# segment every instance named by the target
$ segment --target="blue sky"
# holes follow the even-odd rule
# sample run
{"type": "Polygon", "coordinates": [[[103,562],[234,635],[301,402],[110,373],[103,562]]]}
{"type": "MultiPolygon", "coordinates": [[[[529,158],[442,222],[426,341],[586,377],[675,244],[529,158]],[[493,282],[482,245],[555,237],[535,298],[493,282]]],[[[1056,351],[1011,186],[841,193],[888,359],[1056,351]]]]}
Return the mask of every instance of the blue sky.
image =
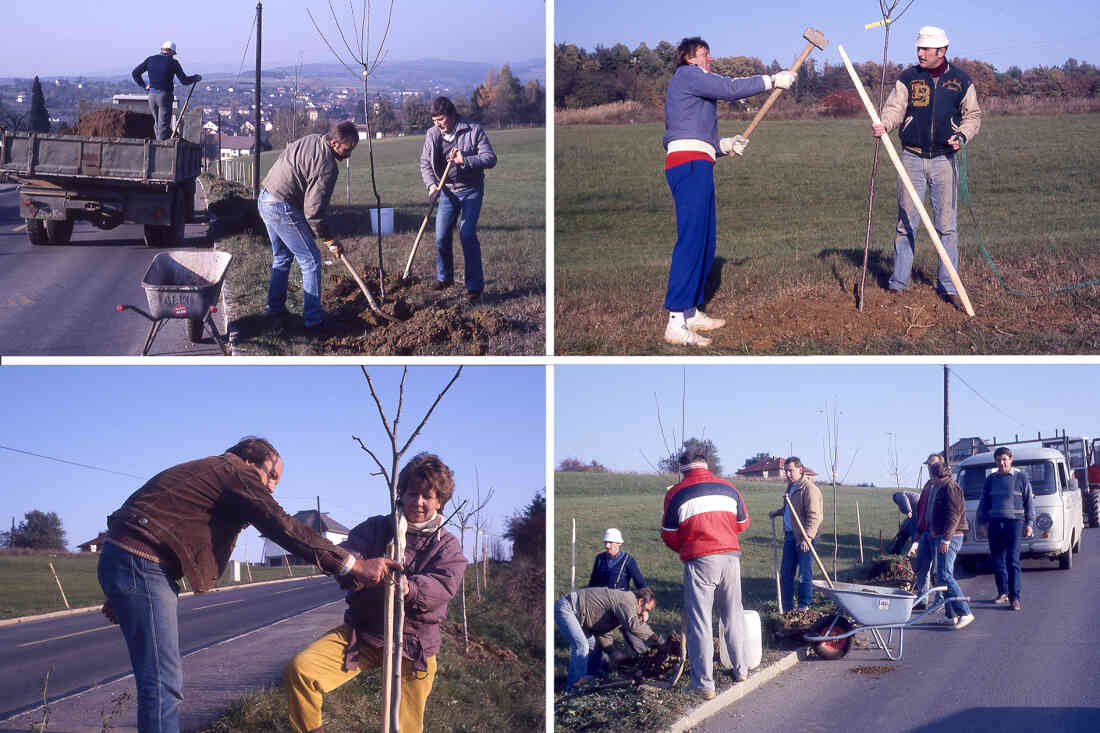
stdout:
{"type": "MultiPolygon", "coordinates": [[[[256,0],[189,0],[180,4],[131,0],[54,0],[46,5],[22,1],[4,3],[4,40],[0,47],[0,76],[34,76],[127,73],[166,40],[176,41],[181,63],[188,74],[213,66],[237,71],[241,65],[256,9],[256,0]]],[[[545,5],[537,0],[463,0],[459,4],[438,0],[395,0],[390,34],[386,44],[389,60],[434,59],[487,62],[497,66],[545,56],[545,5]]],[[[263,3],[263,64],[272,67],[297,64],[300,53],[305,63],[335,61],[316,32],[306,12],[308,8],[322,29],[339,50],[344,50],[326,0],[268,0],[263,3]]],[[[381,40],[388,2],[370,1],[376,10],[371,25],[373,39],[381,40]]],[[[348,1],[336,0],[332,3],[348,34],[351,16],[348,1]]],[[[254,66],[255,39],[244,58],[246,71],[254,66]]],[[[361,15],[363,0],[352,0],[357,14],[361,15]]],[[[372,55],[378,44],[372,39],[369,44],[372,55]]]]}
{"type": "MultiPolygon", "coordinates": [[[[686,435],[709,438],[716,444],[725,471],[731,474],[756,452],[798,456],[818,473],[826,472],[826,415],[838,410],[839,475],[851,483],[872,482],[877,486],[894,486],[889,459],[895,445],[903,485],[914,485],[923,459],[943,446],[943,365],[734,364],[692,365],[555,366],[555,465],[567,457],[598,461],[615,470],[649,472],[664,452],[657,424],[657,401],[666,432],[680,434],[682,382],[687,371],[686,435]]],[[[1070,433],[1100,436],[1100,365],[996,365],[970,363],[950,366],[950,441],[964,437],[1033,438],[1040,429],[1045,436],[1063,428],[1070,433]]]]}
{"type": "MultiPolygon", "coordinates": [[[[71,548],[105,528],[105,518],[150,476],[173,464],[222,452],[244,435],[257,434],[270,439],[284,459],[284,474],[274,496],[290,513],[315,507],[320,494],[322,510],[349,527],[388,508],[388,493],[373,461],[350,437],[357,434],[388,465],[389,445],[362,373],[357,366],[6,366],[0,367],[0,386],[6,418],[0,428],[0,445],[111,470],[132,476],[88,469],[0,449],[0,521],[6,530],[32,509],[59,513],[71,548]]],[[[457,498],[473,497],[476,472],[483,495],[491,487],[496,495],[487,510],[496,536],[503,532],[505,518],[524,508],[545,484],[545,368],[541,366],[466,366],[404,458],[421,451],[436,452],[455,471],[457,498]]],[[[410,367],[399,437],[408,435],[454,372],[454,367],[410,367]]],[[[368,367],[391,420],[395,409],[400,367],[368,367]]],[[[243,532],[234,557],[256,559],[262,547],[255,529],[243,532]]]]}
{"type": "MultiPolygon", "coordinates": [[[[683,6],[652,0],[556,0],[554,42],[572,43],[592,51],[596,45],[611,46],[621,42],[633,49],[643,40],[651,49],[662,39],[676,45],[682,37],[700,35],[710,44],[713,56],[758,56],[766,65],[774,59],[788,66],[807,44],[800,36],[808,26],[822,31],[830,43],[824,52],[814,51],[819,70],[824,62],[841,64],[835,45],[842,44],[852,61],[882,61],[884,29],[864,30],[864,25],[883,19],[877,2],[811,4],[781,0],[771,3],[737,4],[716,0],[695,0],[683,6]]],[[[1070,57],[1096,64],[1100,63],[1100,15],[1076,0],[1051,0],[1043,3],[983,0],[917,0],[889,31],[890,60],[901,63],[915,63],[915,37],[920,26],[935,25],[945,29],[951,42],[949,54],[987,61],[1003,72],[1014,64],[1024,69],[1039,65],[1060,66],[1070,57]]],[[[898,13],[908,4],[904,0],[896,3],[898,13]]]]}

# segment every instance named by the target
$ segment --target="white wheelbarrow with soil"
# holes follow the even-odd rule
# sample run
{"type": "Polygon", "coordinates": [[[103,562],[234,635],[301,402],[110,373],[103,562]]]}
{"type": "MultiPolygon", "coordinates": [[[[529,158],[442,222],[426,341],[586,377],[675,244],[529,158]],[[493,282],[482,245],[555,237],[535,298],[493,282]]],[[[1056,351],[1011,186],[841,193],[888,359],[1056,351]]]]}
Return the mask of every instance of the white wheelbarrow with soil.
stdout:
{"type": "Polygon", "coordinates": [[[930,598],[933,594],[947,592],[947,586],[933,587],[919,597],[909,592],[897,588],[859,584],[814,580],[813,585],[833,600],[844,612],[823,618],[804,635],[804,640],[810,643],[815,653],[825,659],[840,659],[849,652],[853,635],[861,631],[870,631],[877,644],[891,661],[900,660],[903,652],[903,634],[905,629],[913,627],[952,601],[969,601],[969,597],[942,597],[918,616],[912,617],[913,606],[930,598]]]}

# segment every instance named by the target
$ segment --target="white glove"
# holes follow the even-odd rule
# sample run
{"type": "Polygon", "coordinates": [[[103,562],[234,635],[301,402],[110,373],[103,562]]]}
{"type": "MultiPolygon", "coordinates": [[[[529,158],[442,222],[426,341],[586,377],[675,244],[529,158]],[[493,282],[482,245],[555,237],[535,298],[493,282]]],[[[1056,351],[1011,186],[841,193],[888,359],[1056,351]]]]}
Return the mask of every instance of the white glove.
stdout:
{"type": "Polygon", "coordinates": [[[795,79],[795,74],[788,70],[783,70],[771,76],[771,84],[773,88],[788,89],[792,85],[795,79]]]}
{"type": "Polygon", "coordinates": [[[335,239],[330,239],[328,240],[322,240],[322,242],[333,255],[340,256],[343,254],[343,248],[340,242],[335,239]]]}
{"type": "Polygon", "coordinates": [[[735,154],[742,155],[749,142],[749,140],[741,135],[735,135],[737,136],[724,138],[720,139],[720,148],[723,153],[727,155],[735,154]]]}

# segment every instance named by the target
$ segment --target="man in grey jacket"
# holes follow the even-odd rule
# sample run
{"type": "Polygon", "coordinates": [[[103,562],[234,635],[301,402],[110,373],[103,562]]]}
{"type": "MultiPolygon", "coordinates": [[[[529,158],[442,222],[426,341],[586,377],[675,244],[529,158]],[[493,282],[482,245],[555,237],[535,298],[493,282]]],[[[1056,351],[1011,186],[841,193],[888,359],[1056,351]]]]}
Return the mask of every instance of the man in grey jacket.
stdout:
{"type": "Polygon", "coordinates": [[[302,273],[304,300],[304,325],[306,329],[320,329],[324,324],[324,313],[321,306],[321,254],[315,242],[315,236],[337,255],[341,252],[340,244],[330,237],[326,216],[331,196],[339,174],[339,162],[348,159],[359,141],[358,131],[351,121],[336,123],[325,135],[311,134],[289,143],[264,179],[257,209],[268,231],[273,253],[272,271],[266,307],[267,315],[278,316],[285,313],[291,260],[297,260],[302,273]]]}
{"type": "Polygon", "coordinates": [[[996,605],[1009,605],[1014,610],[1021,610],[1020,598],[1022,575],[1020,560],[1020,537],[1032,537],[1035,518],[1032,487],[1027,474],[1012,468],[1013,458],[1011,450],[1006,446],[1001,446],[993,452],[998,469],[986,477],[975,518],[978,536],[988,536],[990,553],[998,596],[993,600],[996,605]]]}
{"type": "Polygon", "coordinates": [[[657,636],[648,624],[649,614],[657,604],[653,591],[647,587],[631,591],[606,588],[583,588],[570,593],[559,599],[555,605],[555,623],[570,644],[571,651],[565,691],[572,692],[576,684],[585,674],[589,667],[591,656],[601,655],[601,649],[595,642],[594,636],[608,635],[616,628],[622,628],[626,640],[638,655],[646,651],[646,640],[658,641],[657,636]]]}
{"type": "Polygon", "coordinates": [[[484,285],[480,244],[476,231],[482,204],[484,185],[484,170],[496,166],[497,157],[482,127],[459,116],[454,104],[446,97],[438,97],[433,102],[431,112],[434,126],[427,131],[419,163],[422,180],[428,191],[429,201],[439,201],[436,217],[435,240],[437,255],[436,280],[430,288],[439,292],[453,284],[454,272],[452,232],[461,215],[459,230],[464,260],[464,281],[469,301],[479,303],[484,285]],[[449,161],[450,167],[446,181],[440,181],[449,161]]]}

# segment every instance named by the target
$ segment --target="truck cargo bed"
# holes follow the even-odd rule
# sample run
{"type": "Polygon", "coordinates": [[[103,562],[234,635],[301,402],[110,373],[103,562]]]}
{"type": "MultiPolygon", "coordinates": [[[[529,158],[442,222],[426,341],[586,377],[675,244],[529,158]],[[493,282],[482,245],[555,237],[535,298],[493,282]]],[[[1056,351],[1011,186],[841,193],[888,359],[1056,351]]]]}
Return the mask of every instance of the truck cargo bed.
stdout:
{"type": "Polygon", "coordinates": [[[168,141],[124,138],[107,138],[0,131],[0,171],[16,176],[35,177],[52,176],[83,179],[105,179],[130,182],[167,183],[184,181],[195,178],[201,172],[201,146],[179,138],[168,141]]]}

